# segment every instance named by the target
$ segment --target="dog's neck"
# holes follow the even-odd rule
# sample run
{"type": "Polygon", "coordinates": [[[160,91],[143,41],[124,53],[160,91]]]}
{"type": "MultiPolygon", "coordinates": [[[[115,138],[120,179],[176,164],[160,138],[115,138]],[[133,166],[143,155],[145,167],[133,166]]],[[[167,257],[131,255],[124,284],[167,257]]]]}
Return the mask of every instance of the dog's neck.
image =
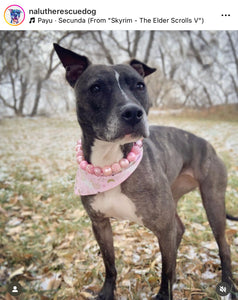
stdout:
{"type": "Polygon", "coordinates": [[[121,145],[119,143],[107,142],[95,139],[94,144],[91,149],[91,157],[90,159],[92,164],[96,166],[103,167],[107,165],[111,165],[116,162],[120,162],[118,161],[123,158],[124,155],[122,149],[121,145]]]}
{"type": "Polygon", "coordinates": [[[95,166],[102,167],[109,165],[111,165],[116,162],[120,162],[120,159],[125,158],[127,155],[131,150],[134,142],[129,139],[124,139],[119,141],[111,142],[104,141],[94,138],[94,139],[83,136],[82,141],[82,146],[84,154],[86,161],[87,161],[95,166]]]}

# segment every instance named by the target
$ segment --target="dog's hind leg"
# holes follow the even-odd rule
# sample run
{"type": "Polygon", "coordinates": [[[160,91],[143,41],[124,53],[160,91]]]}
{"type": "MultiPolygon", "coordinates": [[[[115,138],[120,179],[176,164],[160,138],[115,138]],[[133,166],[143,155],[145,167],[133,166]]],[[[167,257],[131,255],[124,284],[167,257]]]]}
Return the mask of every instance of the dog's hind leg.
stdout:
{"type": "MultiPolygon", "coordinates": [[[[235,289],[232,278],[231,266],[230,249],[229,245],[227,243],[225,235],[226,220],[225,201],[225,194],[227,183],[227,176],[226,169],[222,161],[216,156],[214,156],[211,163],[208,173],[205,179],[200,184],[200,190],[203,202],[205,208],[209,223],[211,227],[219,249],[219,255],[221,260],[222,276],[222,281],[228,283],[232,287],[233,293],[235,293],[235,289]]],[[[238,299],[238,294],[237,296],[233,295],[231,299],[238,299]]]]}
{"type": "Polygon", "coordinates": [[[114,300],[114,292],[116,284],[116,278],[117,274],[115,266],[115,261],[113,241],[113,237],[112,230],[109,218],[105,218],[97,221],[93,220],[92,222],[92,226],[95,237],[99,245],[102,254],[106,272],[106,276],[105,281],[103,287],[98,296],[97,299],[104,300],[114,300]]]}
{"type": "Polygon", "coordinates": [[[179,246],[182,239],[182,237],[185,231],[185,229],[184,225],[181,220],[177,213],[176,214],[176,219],[177,235],[176,244],[177,250],[179,246]]]}

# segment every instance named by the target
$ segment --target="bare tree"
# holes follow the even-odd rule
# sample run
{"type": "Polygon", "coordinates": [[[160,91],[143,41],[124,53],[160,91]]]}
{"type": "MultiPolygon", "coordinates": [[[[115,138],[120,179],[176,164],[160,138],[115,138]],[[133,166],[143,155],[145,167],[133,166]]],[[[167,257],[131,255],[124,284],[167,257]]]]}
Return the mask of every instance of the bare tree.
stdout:
{"type": "Polygon", "coordinates": [[[193,106],[197,108],[219,104],[238,103],[238,32],[234,31],[129,31],[54,31],[47,32],[21,31],[9,32],[3,30],[0,34],[1,41],[0,48],[0,106],[12,110],[15,115],[36,115],[43,103],[48,104],[46,108],[53,109],[55,103],[51,97],[64,104],[67,109],[69,105],[68,96],[72,90],[63,84],[63,69],[57,70],[60,64],[56,57],[52,46],[52,42],[58,42],[64,47],[69,48],[76,52],[89,57],[93,62],[115,64],[134,58],[141,60],[150,65],[156,67],[158,71],[147,79],[152,96],[152,105],[157,106],[193,106]],[[58,93],[64,86],[64,91],[62,99],[57,99],[55,89],[58,93]]]}
{"type": "Polygon", "coordinates": [[[111,64],[115,63],[117,59],[125,58],[126,59],[134,58],[136,57],[142,60],[147,64],[151,56],[151,52],[153,45],[155,33],[154,31],[149,32],[145,31],[97,31],[95,32],[91,32],[92,38],[102,52],[102,53],[106,58],[107,62],[111,64]]]}
{"type": "MultiPolygon", "coordinates": [[[[237,86],[238,76],[237,77],[238,67],[237,61],[238,53],[238,33],[233,31],[226,32],[224,31],[192,31],[190,32],[164,32],[156,33],[156,39],[158,43],[154,53],[160,66],[160,71],[163,75],[170,83],[173,98],[178,100],[178,104],[185,105],[194,106],[198,108],[206,106],[207,107],[217,104],[225,104],[238,102],[237,86]]],[[[171,103],[171,93],[159,93],[157,103],[171,103]],[[166,98],[161,101],[161,95],[166,98]]],[[[165,90],[168,88],[165,85],[165,90]]]]}
{"type": "Polygon", "coordinates": [[[92,30],[91,34],[93,39],[99,46],[102,49],[109,64],[113,64],[114,62],[113,58],[111,53],[109,47],[106,46],[106,44],[102,31],[93,32],[92,30]]]}
{"type": "MultiPolygon", "coordinates": [[[[0,32],[1,42],[0,50],[1,56],[0,67],[0,85],[1,89],[0,94],[0,101],[4,106],[13,111],[15,115],[20,116],[28,115],[33,116],[37,114],[43,88],[45,83],[60,64],[59,62],[55,63],[53,59],[54,51],[51,43],[51,49],[49,52],[45,52],[46,42],[50,35],[48,32],[21,31],[11,32],[0,32]]],[[[60,42],[72,34],[70,32],[66,32],[63,34],[53,34],[53,41],[60,42]]],[[[80,32],[76,33],[79,37],[80,32]]]]}
{"type": "Polygon", "coordinates": [[[12,32],[11,34],[8,32],[0,32],[1,38],[1,44],[0,48],[1,58],[2,58],[0,64],[1,64],[0,73],[1,85],[5,89],[1,88],[0,97],[1,102],[7,107],[13,110],[16,115],[22,115],[23,113],[24,102],[27,92],[29,86],[29,82],[28,78],[23,75],[20,71],[21,65],[20,40],[25,37],[25,32],[12,32]],[[12,46],[11,40],[14,40],[14,45],[12,46]],[[10,97],[11,101],[8,101],[10,97]]]}

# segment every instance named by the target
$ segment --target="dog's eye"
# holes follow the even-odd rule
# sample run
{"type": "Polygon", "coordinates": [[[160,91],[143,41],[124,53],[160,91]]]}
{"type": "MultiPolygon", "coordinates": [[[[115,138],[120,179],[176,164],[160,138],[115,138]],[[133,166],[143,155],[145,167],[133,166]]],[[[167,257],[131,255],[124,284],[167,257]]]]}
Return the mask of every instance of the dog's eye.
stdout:
{"type": "Polygon", "coordinates": [[[143,91],[145,88],[145,84],[142,82],[138,82],[136,86],[137,90],[143,91]]]}
{"type": "Polygon", "coordinates": [[[95,84],[90,87],[90,91],[94,94],[95,94],[101,91],[101,89],[100,85],[96,84],[95,84]]]}

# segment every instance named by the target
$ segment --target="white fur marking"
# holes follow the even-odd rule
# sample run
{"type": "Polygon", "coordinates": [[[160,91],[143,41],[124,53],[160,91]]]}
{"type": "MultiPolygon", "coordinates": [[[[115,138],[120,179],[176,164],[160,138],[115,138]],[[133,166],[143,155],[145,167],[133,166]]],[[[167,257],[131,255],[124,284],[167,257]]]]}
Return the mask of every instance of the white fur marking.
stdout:
{"type": "Polygon", "coordinates": [[[139,224],[143,225],[142,219],[136,215],[136,208],[133,202],[125,195],[121,192],[121,186],[118,186],[106,192],[96,195],[92,204],[92,207],[95,211],[103,213],[106,217],[113,217],[120,220],[127,220],[135,222],[139,224]]]}
{"type": "Polygon", "coordinates": [[[125,93],[121,87],[119,80],[120,74],[118,72],[114,70],[115,74],[115,77],[119,88],[122,94],[126,100],[129,100],[129,98],[126,93],[125,93]]]}
{"type": "Polygon", "coordinates": [[[120,146],[126,144],[135,142],[139,139],[137,138],[133,138],[129,136],[125,136],[124,138],[115,140],[116,141],[110,142],[104,141],[96,139],[94,141],[94,145],[92,146],[91,161],[92,164],[99,167],[103,167],[107,165],[110,165],[116,162],[118,162],[123,158],[123,154],[120,146]]]}
{"type": "Polygon", "coordinates": [[[107,165],[110,165],[118,161],[123,158],[123,154],[120,147],[121,141],[115,142],[109,142],[96,139],[95,138],[94,144],[92,148],[91,160],[92,164],[96,166],[103,167],[107,165]]]}

